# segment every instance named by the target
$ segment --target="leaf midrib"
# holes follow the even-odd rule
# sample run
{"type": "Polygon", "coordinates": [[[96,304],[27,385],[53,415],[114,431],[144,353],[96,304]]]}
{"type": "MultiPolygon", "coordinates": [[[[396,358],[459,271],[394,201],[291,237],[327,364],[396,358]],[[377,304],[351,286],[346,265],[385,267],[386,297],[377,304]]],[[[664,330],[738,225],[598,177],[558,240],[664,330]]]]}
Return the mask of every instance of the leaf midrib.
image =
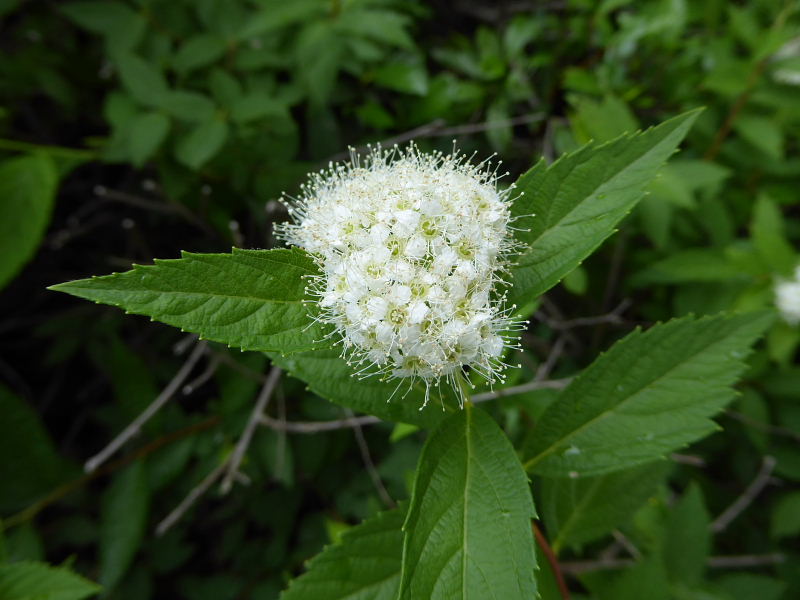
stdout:
{"type": "MultiPolygon", "coordinates": [[[[167,290],[144,289],[134,290],[126,290],[119,288],[112,290],[99,290],[94,287],[84,287],[74,285],[71,283],[54,286],[50,288],[58,291],[83,290],[90,290],[94,296],[104,292],[124,294],[150,294],[154,293],[162,295],[221,298],[237,300],[247,300],[265,304],[267,303],[280,304],[303,304],[304,299],[292,300],[286,300],[263,298],[255,296],[212,293],[204,292],[191,292],[167,290]]],[[[97,301],[95,298],[87,295],[85,298],[97,301]]]]}

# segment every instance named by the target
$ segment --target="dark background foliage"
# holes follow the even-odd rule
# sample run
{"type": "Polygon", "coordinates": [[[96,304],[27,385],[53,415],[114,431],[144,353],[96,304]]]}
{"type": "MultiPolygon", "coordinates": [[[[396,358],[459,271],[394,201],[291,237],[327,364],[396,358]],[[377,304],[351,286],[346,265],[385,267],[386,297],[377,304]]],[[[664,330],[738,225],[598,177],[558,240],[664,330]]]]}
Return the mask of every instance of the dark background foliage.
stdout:
{"type": "MultiPolygon", "coordinates": [[[[510,383],[526,381],[538,371],[552,378],[571,375],[628,330],[678,315],[770,306],[772,282],[794,268],[800,236],[800,16],[796,2],[689,2],[684,0],[528,2],[420,2],[409,0],[85,0],[64,2],[1,0],[0,10],[0,157],[2,165],[35,154],[57,175],[57,198],[42,200],[43,224],[30,237],[32,259],[22,268],[15,236],[31,216],[10,201],[23,184],[2,187],[6,285],[0,297],[0,449],[0,503],[7,559],[61,562],[104,584],[109,598],[274,599],[306,561],[347,527],[406,496],[424,434],[389,423],[303,435],[260,426],[249,447],[238,482],[224,495],[215,484],[161,537],[155,527],[230,454],[239,440],[268,367],[265,357],[209,345],[168,405],[120,453],[89,477],[80,468],[158,396],[194,350],[194,340],[171,328],[47,291],[45,286],[190,252],[272,247],[271,223],[287,218],[279,194],[297,194],[306,173],[347,157],[347,147],[415,140],[423,148],[499,154],[509,183],[542,156],[549,161],[591,139],[604,141],[695,107],[706,107],[684,146],[616,236],[542,300],[523,340],[527,353],[510,383]]],[[[566,568],[590,561],[595,570],[569,579],[575,593],[597,598],[793,598],[800,594],[796,544],[800,526],[800,369],[797,364],[798,329],[778,322],[755,354],[739,398],[719,420],[723,430],[671,460],[658,493],[633,507],[616,537],[563,551],[566,568]],[[714,534],[708,570],[692,532],[742,497],[752,502],[714,534]],[[685,582],[656,566],[688,553],[685,582]],[[659,542],[671,526],[688,530],[684,542],[659,542]],[[651,557],[605,571],[602,559],[651,557]],[[707,596],[681,590],[702,580],[707,596]],[[650,594],[669,579],[670,591],[650,594]]],[[[285,376],[266,412],[279,422],[342,420],[347,414],[285,376]]],[[[542,390],[497,401],[491,410],[513,439],[522,440],[554,392],[542,390]]],[[[32,195],[49,196],[41,177],[34,178],[32,195]]]]}

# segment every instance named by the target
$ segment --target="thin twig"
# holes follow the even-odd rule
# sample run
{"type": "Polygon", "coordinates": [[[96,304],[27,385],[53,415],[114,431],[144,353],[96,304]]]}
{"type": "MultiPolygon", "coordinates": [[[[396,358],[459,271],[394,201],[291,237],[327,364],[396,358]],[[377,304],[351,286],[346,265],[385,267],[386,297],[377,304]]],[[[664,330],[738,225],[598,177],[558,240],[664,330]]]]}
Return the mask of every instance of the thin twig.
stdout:
{"type": "Polygon", "coordinates": [[[746,425],[752,426],[754,428],[766,433],[790,438],[796,441],[800,441],[800,435],[791,429],[766,423],[753,419],[746,415],[736,411],[731,410],[727,410],[725,414],[730,417],[746,425]]]}
{"type": "Polygon", "coordinates": [[[474,395],[472,399],[473,403],[480,403],[498,398],[522,394],[531,391],[543,389],[562,389],[568,385],[572,380],[572,378],[561,378],[563,379],[543,380],[537,381],[535,380],[522,384],[506,388],[502,388],[495,390],[474,395]]]}
{"type": "Polygon", "coordinates": [[[761,492],[769,482],[770,476],[775,466],[776,462],[774,457],[767,455],[763,457],[763,459],[761,467],[755,478],[740,496],[724,511],[711,523],[709,527],[712,532],[717,533],[724,531],[732,521],[738,517],[755,499],[761,492]]]}
{"type": "Polygon", "coordinates": [[[156,535],[161,536],[167,532],[174,524],[178,522],[187,511],[193,506],[195,502],[207,492],[210,488],[224,473],[228,465],[228,461],[224,461],[213,470],[195,487],[188,494],[175,509],[174,509],[156,526],[156,535]]]}
{"type": "Polygon", "coordinates": [[[186,361],[173,378],[152,403],[101,451],[86,461],[84,468],[87,473],[95,470],[128,441],[139,433],[142,426],[151,418],[168,402],[181,386],[191,372],[206,350],[207,342],[199,342],[186,361]]]}
{"type": "Polygon", "coordinates": [[[538,367],[534,377],[534,382],[541,382],[546,380],[562,354],[566,343],[566,336],[562,335],[557,338],[550,351],[545,361],[538,367]]]}
{"type": "MultiPolygon", "coordinates": [[[[772,553],[761,555],[746,555],[714,556],[707,558],[706,565],[710,568],[724,569],[729,568],[753,568],[783,563],[786,559],[785,555],[780,553],[772,553]]],[[[611,570],[624,569],[636,564],[636,560],[629,558],[607,558],[603,559],[562,562],[560,566],[566,574],[575,575],[601,570],[611,570]]]]}
{"type": "Polygon", "coordinates": [[[227,471],[221,485],[221,490],[223,494],[230,491],[236,474],[262,417],[282,374],[281,368],[273,366],[260,392],[249,419],[237,444],[227,462],[227,471]]]}
{"type": "MultiPolygon", "coordinates": [[[[356,423],[352,428],[362,459],[374,486],[384,504],[389,508],[395,508],[396,504],[389,494],[385,487],[372,459],[361,425],[356,423]]],[[[349,419],[354,420],[355,416],[350,409],[346,409],[346,413],[349,419]]]]}
{"type": "Polygon", "coordinates": [[[182,388],[182,393],[185,395],[189,395],[206,383],[214,374],[217,370],[221,361],[216,354],[212,354],[212,355],[205,370],[194,379],[187,383],[182,388]]]}
{"type": "MultiPolygon", "coordinates": [[[[470,124],[463,124],[444,128],[445,119],[436,119],[428,123],[397,135],[383,140],[376,144],[384,148],[402,144],[411,140],[424,138],[468,135],[502,127],[513,126],[537,122],[546,119],[546,114],[539,112],[520,115],[509,119],[496,120],[470,124]]],[[[350,151],[337,153],[327,160],[334,162],[350,157],[350,151]]],[[[353,149],[357,154],[366,150],[372,145],[361,145],[353,149]]]]}
{"type": "Polygon", "coordinates": [[[262,415],[259,423],[275,431],[290,433],[308,434],[352,428],[359,426],[370,425],[376,424],[382,422],[378,417],[370,416],[362,416],[328,421],[310,422],[291,422],[275,419],[267,415],[262,415]]]}
{"type": "Polygon", "coordinates": [[[107,463],[95,470],[59,486],[50,492],[45,497],[12,516],[2,522],[0,529],[8,529],[32,519],[43,510],[52,504],[58,501],[97,478],[123,468],[137,459],[142,458],[171,443],[212,427],[218,424],[220,419],[217,415],[202,421],[165,435],[130,453],[112,462],[107,463]]]}
{"type": "Polygon", "coordinates": [[[535,521],[531,521],[532,527],[537,544],[543,552],[549,563],[555,577],[560,594],[563,600],[569,600],[570,596],[569,591],[564,579],[561,567],[555,554],[548,542],[546,538],[541,531],[535,521]]]}
{"type": "Polygon", "coordinates": [[[625,322],[621,315],[631,304],[631,300],[626,298],[616,307],[608,313],[592,317],[584,317],[561,321],[547,317],[540,311],[535,314],[535,317],[540,320],[553,329],[558,330],[565,330],[578,327],[599,325],[600,324],[608,324],[621,325],[625,322]]]}
{"type": "Polygon", "coordinates": [[[701,457],[693,455],[690,455],[675,453],[670,454],[670,459],[674,462],[691,466],[702,468],[707,465],[706,461],[701,457]]]}

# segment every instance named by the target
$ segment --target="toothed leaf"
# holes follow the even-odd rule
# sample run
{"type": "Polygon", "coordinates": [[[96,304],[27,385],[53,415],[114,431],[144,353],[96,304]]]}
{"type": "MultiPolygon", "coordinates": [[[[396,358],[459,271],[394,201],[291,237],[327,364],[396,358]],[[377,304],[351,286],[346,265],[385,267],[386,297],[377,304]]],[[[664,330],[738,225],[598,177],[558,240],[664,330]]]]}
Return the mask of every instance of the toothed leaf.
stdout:
{"type": "Polygon", "coordinates": [[[197,334],[203,338],[246,350],[290,352],[298,352],[324,346],[322,328],[312,320],[312,307],[304,302],[305,276],[317,274],[317,268],[309,255],[300,249],[248,250],[235,249],[229,254],[203,254],[183,253],[181,259],[157,260],[153,266],[136,266],[131,271],[59,284],[50,288],[100,303],[109,304],[197,334]]]}

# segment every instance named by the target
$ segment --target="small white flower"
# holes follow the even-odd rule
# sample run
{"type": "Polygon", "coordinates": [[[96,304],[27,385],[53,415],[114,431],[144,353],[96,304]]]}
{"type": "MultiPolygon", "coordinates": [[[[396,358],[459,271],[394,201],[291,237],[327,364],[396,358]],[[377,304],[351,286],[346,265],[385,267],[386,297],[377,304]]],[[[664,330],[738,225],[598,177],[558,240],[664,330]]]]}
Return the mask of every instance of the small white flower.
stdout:
{"type": "Polygon", "coordinates": [[[405,150],[373,150],[362,164],[354,154],[349,163],[330,166],[327,170],[311,176],[301,198],[287,202],[293,222],[276,226],[277,234],[288,243],[302,247],[314,255],[323,273],[310,282],[308,292],[319,301],[319,321],[331,325],[341,340],[344,357],[363,373],[381,373],[388,377],[421,379],[428,389],[443,378],[449,382],[461,399],[466,370],[471,368],[492,382],[503,378],[502,350],[517,344],[510,331],[521,324],[509,318],[510,309],[504,309],[504,297],[495,290],[515,244],[509,232],[509,190],[497,190],[495,172],[470,164],[459,154],[422,154],[413,144],[405,150]]]}
{"type": "Polygon", "coordinates": [[[775,286],[775,303],[784,320],[791,325],[795,325],[800,324],[800,265],[795,270],[794,275],[794,279],[778,281],[775,286]]]}

